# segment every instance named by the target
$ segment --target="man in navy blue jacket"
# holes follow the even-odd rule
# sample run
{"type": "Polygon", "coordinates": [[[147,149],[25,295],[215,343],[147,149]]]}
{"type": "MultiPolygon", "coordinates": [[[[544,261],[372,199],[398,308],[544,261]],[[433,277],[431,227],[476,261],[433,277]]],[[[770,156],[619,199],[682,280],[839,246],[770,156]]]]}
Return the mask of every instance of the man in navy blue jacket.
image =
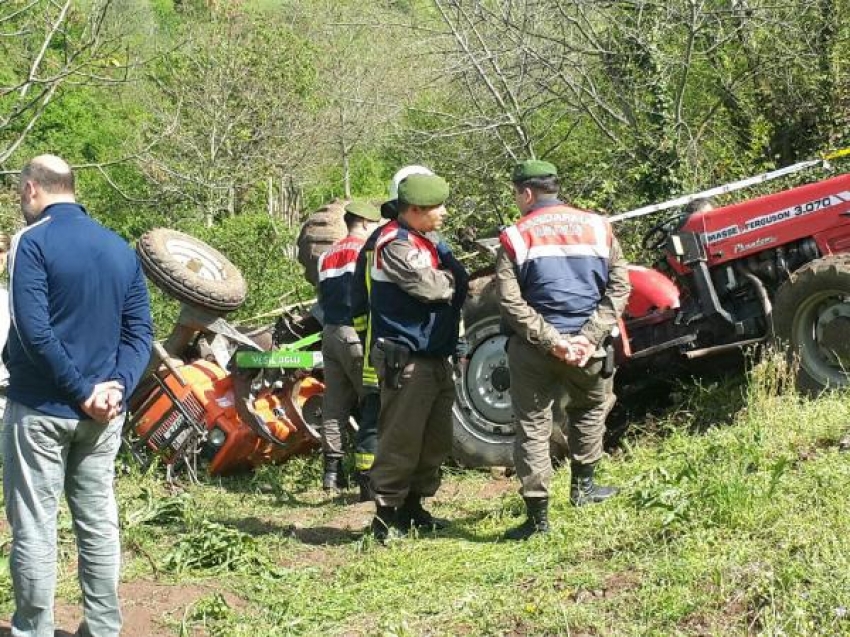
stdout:
{"type": "Polygon", "coordinates": [[[13,533],[10,562],[15,599],[12,636],[53,635],[53,601],[56,572],[56,517],[59,499],[64,489],[73,520],[79,559],[78,573],[83,596],[84,616],[78,635],[118,636],[121,624],[117,590],[120,561],[117,509],[113,490],[114,460],[120,446],[125,398],[133,391],[150,357],[152,328],[147,291],[139,261],[125,241],[93,220],[75,199],[73,172],[59,157],[44,155],[34,159],[23,168],[20,179],[21,208],[28,226],[14,237],[9,260],[12,326],[4,356],[10,377],[4,435],[4,492],[7,517],[13,533]]]}

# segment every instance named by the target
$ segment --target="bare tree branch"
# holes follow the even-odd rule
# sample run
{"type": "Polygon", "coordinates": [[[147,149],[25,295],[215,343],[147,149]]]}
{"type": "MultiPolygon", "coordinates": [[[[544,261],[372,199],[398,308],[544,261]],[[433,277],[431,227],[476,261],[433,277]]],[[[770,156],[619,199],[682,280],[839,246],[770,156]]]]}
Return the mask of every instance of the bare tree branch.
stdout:
{"type": "Polygon", "coordinates": [[[37,76],[37,72],[44,58],[46,52],[56,34],[64,22],[71,4],[71,0],[66,0],[55,20],[44,39],[41,48],[36,55],[32,62],[27,78],[20,91],[21,98],[25,98],[30,86],[37,76]]]}

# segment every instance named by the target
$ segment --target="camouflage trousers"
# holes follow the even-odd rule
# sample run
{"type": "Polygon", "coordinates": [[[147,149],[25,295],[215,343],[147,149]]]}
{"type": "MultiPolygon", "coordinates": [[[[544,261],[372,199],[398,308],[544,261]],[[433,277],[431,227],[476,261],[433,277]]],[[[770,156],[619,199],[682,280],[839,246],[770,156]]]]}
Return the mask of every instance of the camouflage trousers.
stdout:
{"type": "Polygon", "coordinates": [[[593,464],[601,458],[606,417],[614,403],[613,379],[600,377],[603,360],[593,359],[583,368],[568,365],[515,335],[510,338],[508,345],[511,399],[518,423],[514,451],[516,470],[521,483],[521,494],[525,497],[548,497],[553,470],[550,454],[550,440],[554,426],[565,427],[571,462],[579,464],[593,464]]]}
{"type": "Polygon", "coordinates": [[[355,440],[356,468],[360,470],[369,470],[374,456],[377,434],[377,413],[379,402],[373,389],[364,388],[362,379],[363,359],[363,349],[357,334],[352,327],[328,325],[323,329],[322,346],[325,388],[323,399],[322,448],[325,456],[340,459],[343,455],[343,430],[354,410],[358,412],[358,432],[355,440]]]}
{"type": "MultiPolygon", "coordinates": [[[[413,355],[403,371],[400,390],[381,387],[381,406],[378,427],[378,441],[375,461],[371,471],[371,480],[376,503],[381,506],[400,506],[410,492],[425,497],[433,496],[440,486],[442,465],[451,451],[452,437],[452,407],[454,400],[454,386],[451,363],[445,358],[433,358],[413,355]]],[[[383,354],[376,347],[372,352],[379,378],[384,378],[383,354]]]]}

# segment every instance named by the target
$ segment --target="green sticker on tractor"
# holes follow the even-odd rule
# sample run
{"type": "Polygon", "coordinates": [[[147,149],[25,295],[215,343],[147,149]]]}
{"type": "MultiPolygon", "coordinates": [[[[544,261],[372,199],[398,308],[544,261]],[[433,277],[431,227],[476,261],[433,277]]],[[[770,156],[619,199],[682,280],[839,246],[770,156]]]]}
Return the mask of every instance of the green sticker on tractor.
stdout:
{"type": "Polygon", "coordinates": [[[307,369],[322,365],[322,352],[285,350],[280,350],[264,352],[242,351],[236,353],[236,365],[240,368],[282,368],[307,369]]]}

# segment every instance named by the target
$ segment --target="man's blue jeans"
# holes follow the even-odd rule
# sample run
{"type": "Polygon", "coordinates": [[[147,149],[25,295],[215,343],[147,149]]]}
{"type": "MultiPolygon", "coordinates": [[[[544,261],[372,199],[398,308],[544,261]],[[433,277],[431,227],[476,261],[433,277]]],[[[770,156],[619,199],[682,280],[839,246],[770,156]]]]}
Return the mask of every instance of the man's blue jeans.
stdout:
{"type": "Polygon", "coordinates": [[[72,517],[78,548],[78,575],[83,595],[84,617],[79,634],[95,637],[118,636],[122,624],[117,593],[120,563],[120,552],[117,509],[113,488],[115,458],[120,446],[124,414],[105,425],[93,421],[52,417],[9,400],[7,407],[3,435],[3,483],[6,513],[12,532],[10,564],[16,607],[12,620],[12,637],[53,637],[53,606],[56,578],[58,500],[64,490],[72,517]]]}

